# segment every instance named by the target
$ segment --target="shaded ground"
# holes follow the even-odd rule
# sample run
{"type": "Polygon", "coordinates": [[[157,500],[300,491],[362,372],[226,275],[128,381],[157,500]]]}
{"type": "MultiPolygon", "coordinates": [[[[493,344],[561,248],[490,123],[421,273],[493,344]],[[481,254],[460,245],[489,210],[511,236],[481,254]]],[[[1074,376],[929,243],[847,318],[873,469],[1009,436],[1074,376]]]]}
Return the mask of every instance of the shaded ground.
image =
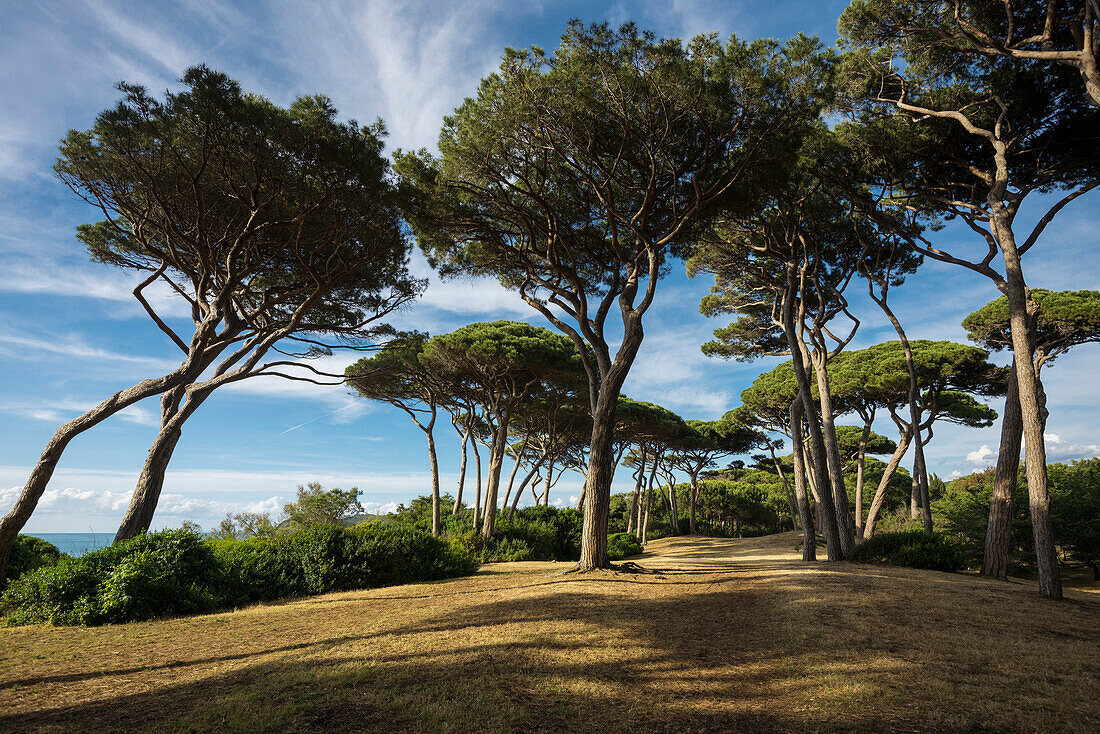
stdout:
{"type": "Polygon", "coordinates": [[[1059,604],[1041,600],[1027,584],[1005,584],[970,576],[846,564],[802,564],[793,552],[794,534],[746,540],[678,539],[656,540],[638,561],[648,573],[564,574],[566,563],[493,564],[472,578],[326,596],[208,616],[97,628],[0,628],[0,731],[171,730],[266,731],[278,730],[691,732],[695,731],[1100,731],[1100,597],[1075,590],[1059,604]]]}

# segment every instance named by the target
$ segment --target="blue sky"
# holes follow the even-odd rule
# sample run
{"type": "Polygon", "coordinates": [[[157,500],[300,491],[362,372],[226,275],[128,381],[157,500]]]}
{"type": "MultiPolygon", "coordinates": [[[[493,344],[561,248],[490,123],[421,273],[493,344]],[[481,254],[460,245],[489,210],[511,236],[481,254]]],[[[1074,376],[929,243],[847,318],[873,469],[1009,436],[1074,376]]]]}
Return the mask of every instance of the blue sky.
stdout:
{"type": "MultiPolygon", "coordinates": [[[[133,277],[89,262],[73,235],[75,225],[96,218],[51,173],[58,142],[69,128],[88,128],[96,114],[119,99],[113,85],[121,79],[159,91],[172,86],[185,68],[202,61],[283,105],[308,92],[330,95],[342,115],[366,122],[384,118],[391,148],[433,148],[442,117],[458,105],[497,64],[505,46],[553,48],[567,19],[634,21],[662,35],[688,37],[700,32],[785,37],[802,30],[833,42],[836,18],[846,3],[786,0],[640,3],[376,2],[42,2],[0,4],[0,283],[0,513],[7,509],[55,427],[116,390],[163,370],[179,357],[130,296],[133,277]]],[[[347,396],[345,390],[276,380],[246,382],[215,394],[189,422],[168,475],[155,527],[175,526],[187,518],[209,527],[230,510],[277,510],[306,481],[361,489],[364,503],[374,510],[425,492],[429,486],[423,437],[402,412],[347,396]]],[[[689,418],[712,418],[737,405],[739,392],[772,362],[744,364],[707,360],[697,348],[719,324],[698,315],[698,301],[711,285],[706,279],[688,280],[676,267],[647,317],[646,341],[625,389],[630,396],[661,403],[689,418]]],[[[69,447],[38,510],[25,529],[30,532],[114,532],[156,427],[157,404],[147,400],[76,439],[69,447]]],[[[989,281],[955,267],[931,263],[892,296],[911,337],[966,341],[960,318],[997,295],[989,281]]],[[[1051,411],[1047,449],[1056,461],[1100,454],[1094,423],[1100,404],[1096,346],[1085,346],[1059,360],[1045,371],[1051,411]]],[[[1061,288],[1100,288],[1096,250],[1100,197],[1095,192],[1067,208],[1027,260],[1031,286],[1061,288]]],[[[511,318],[542,322],[520,299],[491,282],[440,282],[434,278],[423,299],[396,320],[398,326],[440,333],[477,320],[511,318]]],[[[928,449],[931,467],[943,477],[967,473],[991,464],[998,431],[944,426],[928,449]]],[[[862,324],[855,348],[894,338],[893,331],[867,301],[854,299],[862,324]]],[[[458,445],[446,427],[440,434],[444,490],[454,486],[458,445]]],[[[557,504],[576,496],[580,478],[565,476],[551,495],[557,504]]],[[[964,250],[973,240],[950,227],[939,234],[939,244],[964,250]]],[[[354,357],[336,355],[325,366],[340,369],[354,357]]],[[[413,269],[428,277],[427,265],[417,257],[413,269]]],[[[162,294],[160,306],[178,309],[162,294]]]]}

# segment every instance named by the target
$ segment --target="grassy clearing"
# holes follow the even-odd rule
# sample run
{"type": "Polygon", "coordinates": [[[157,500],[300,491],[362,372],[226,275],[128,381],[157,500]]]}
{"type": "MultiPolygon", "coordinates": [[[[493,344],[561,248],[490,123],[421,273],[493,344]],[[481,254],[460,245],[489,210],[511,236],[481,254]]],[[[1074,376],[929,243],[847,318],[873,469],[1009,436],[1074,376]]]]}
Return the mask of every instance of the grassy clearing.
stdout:
{"type": "Polygon", "coordinates": [[[1100,727],[1100,595],[1072,589],[1063,603],[1044,602],[1026,583],[1003,584],[971,576],[847,564],[801,564],[791,551],[794,535],[742,540],[662,539],[635,560],[658,573],[565,575],[566,564],[528,562],[489,565],[475,577],[376,590],[343,593],[207,616],[97,628],[0,628],[0,730],[439,731],[902,731],[906,730],[1095,731],[1100,727]]]}

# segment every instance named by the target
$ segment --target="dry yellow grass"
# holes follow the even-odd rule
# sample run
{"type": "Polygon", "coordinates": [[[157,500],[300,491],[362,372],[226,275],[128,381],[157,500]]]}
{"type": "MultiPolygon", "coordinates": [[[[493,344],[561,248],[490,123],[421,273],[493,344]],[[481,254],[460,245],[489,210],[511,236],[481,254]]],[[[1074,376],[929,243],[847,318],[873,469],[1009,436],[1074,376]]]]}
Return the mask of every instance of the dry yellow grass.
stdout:
{"type": "Polygon", "coordinates": [[[0,731],[168,730],[205,731],[643,731],[1100,731],[1100,598],[1077,590],[1059,604],[1040,599],[1028,585],[997,583],[972,576],[844,564],[801,564],[792,552],[793,534],[751,540],[675,539],[656,541],[638,561],[649,573],[565,574],[565,563],[494,564],[472,578],[318,597],[222,614],[100,628],[0,628],[0,731]]]}

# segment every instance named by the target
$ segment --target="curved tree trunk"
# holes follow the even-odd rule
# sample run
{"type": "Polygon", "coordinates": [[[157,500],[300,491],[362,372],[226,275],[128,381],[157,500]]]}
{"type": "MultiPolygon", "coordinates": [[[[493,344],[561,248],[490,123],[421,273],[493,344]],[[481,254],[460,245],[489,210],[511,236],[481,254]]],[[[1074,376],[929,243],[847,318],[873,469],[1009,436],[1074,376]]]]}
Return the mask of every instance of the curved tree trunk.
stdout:
{"type": "Polygon", "coordinates": [[[899,465],[908,447],[910,440],[911,431],[907,430],[902,432],[896,448],[885,468],[868,511],[863,537],[864,540],[869,539],[873,536],[878,517],[881,511],[889,484],[899,465]]]}
{"type": "Polygon", "coordinates": [[[188,395],[187,386],[180,386],[162,395],[161,402],[161,427],[150,448],[125,515],[116,533],[114,543],[135,537],[149,530],[163,487],[167,469],[182,433],[183,424],[213,391],[209,390],[196,391],[188,395]]]}
{"type": "Polygon", "coordinates": [[[1002,423],[1000,441],[989,516],[981,574],[1002,580],[1007,579],[1014,514],[1015,491],[1017,482],[1023,429],[1015,364],[1010,372],[1002,423]]]}
{"type": "Polygon", "coordinates": [[[12,509],[0,521],[0,568],[6,567],[11,548],[17,535],[29,519],[46,488],[59,460],[68,443],[75,437],[124,409],[148,397],[160,394],[187,381],[189,365],[185,364],[175,371],[164,376],[140,382],[129,388],[121,390],[82,415],[60,426],[54,433],[33,469],[12,509]]]}
{"type": "Polygon", "coordinates": [[[803,462],[803,430],[802,426],[804,406],[801,400],[797,398],[791,403],[790,414],[790,427],[792,442],[794,483],[798,514],[802,528],[803,538],[803,561],[816,561],[816,535],[808,498],[806,490],[806,479],[807,475],[803,462]]]}

